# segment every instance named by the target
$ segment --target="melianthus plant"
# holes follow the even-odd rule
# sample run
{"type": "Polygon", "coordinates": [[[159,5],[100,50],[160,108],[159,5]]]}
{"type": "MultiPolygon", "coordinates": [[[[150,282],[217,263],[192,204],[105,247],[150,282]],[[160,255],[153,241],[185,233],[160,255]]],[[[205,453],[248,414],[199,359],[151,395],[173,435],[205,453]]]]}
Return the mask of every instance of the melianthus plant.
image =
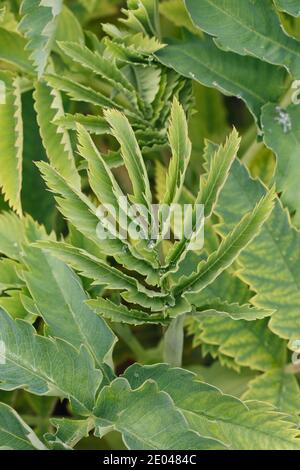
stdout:
{"type": "MultiPolygon", "coordinates": [[[[104,12],[118,15],[117,5],[123,2],[89,1],[46,3],[26,0],[2,3],[0,19],[0,78],[4,91],[0,106],[0,184],[4,195],[0,220],[0,389],[0,448],[5,449],[71,449],[90,445],[92,433],[105,448],[154,449],[299,449],[298,417],[300,406],[297,366],[290,362],[293,349],[300,337],[298,263],[300,237],[297,229],[299,196],[297,185],[298,104],[288,104],[291,78],[298,79],[299,41],[285,32],[279,21],[295,36],[299,30],[296,18],[300,12],[296,2],[245,0],[242,8],[233,0],[167,0],[129,0],[121,22],[104,23],[101,41],[92,27],[104,12]],[[151,203],[192,205],[194,223],[196,204],[204,204],[205,240],[202,250],[190,251],[188,238],[172,241],[115,237],[99,240],[99,204],[118,209],[120,195],[151,210],[151,203]],[[242,142],[236,129],[229,130],[220,93],[241,97],[255,121],[247,131],[237,122],[244,135],[242,142]],[[178,39],[164,40],[163,28],[178,39]],[[57,413],[58,400],[63,400],[63,413],[57,413]],[[264,17],[273,23],[267,31],[264,17]],[[278,158],[276,167],[269,147],[278,158]],[[201,112],[209,116],[205,124],[201,112]],[[199,353],[194,359],[191,348],[199,353]]],[[[251,123],[243,108],[240,118],[251,123]]]]}

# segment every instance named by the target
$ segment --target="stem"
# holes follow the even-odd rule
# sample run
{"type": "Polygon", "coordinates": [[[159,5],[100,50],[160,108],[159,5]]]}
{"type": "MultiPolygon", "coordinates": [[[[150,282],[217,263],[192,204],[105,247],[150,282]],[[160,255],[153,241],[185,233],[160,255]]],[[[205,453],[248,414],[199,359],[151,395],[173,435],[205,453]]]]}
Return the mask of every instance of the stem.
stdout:
{"type": "Polygon", "coordinates": [[[182,359],[184,340],[184,327],[185,315],[180,315],[171,321],[170,325],[166,331],[164,338],[164,351],[163,355],[164,361],[174,367],[181,367],[182,363],[182,359]]]}

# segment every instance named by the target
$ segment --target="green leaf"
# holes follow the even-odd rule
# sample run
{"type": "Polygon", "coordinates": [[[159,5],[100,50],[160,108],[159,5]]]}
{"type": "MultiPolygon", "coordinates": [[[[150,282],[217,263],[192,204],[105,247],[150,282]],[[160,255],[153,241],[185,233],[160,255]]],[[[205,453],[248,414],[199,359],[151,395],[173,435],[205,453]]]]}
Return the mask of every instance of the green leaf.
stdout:
{"type": "MultiPolygon", "coordinates": [[[[60,211],[81,233],[94,242],[99,246],[99,239],[97,233],[97,227],[101,222],[97,214],[97,208],[91,202],[87,196],[70,186],[66,180],[53,168],[41,161],[38,165],[47,184],[53,192],[60,195],[56,197],[60,211]]],[[[147,275],[147,279],[149,283],[157,283],[158,274],[151,264],[146,261],[137,253],[135,249],[124,240],[116,238],[101,239],[101,247],[105,254],[114,256],[119,263],[124,265],[130,270],[138,271],[141,274],[147,275]]]]}
{"type": "Polygon", "coordinates": [[[107,287],[111,290],[119,290],[126,293],[121,294],[128,302],[137,303],[145,308],[149,308],[155,311],[161,310],[167,300],[167,295],[147,288],[140,284],[136,279],[109,265],[108,263],[88,253],[84,250],[62,243],[47,241],[38,242],[39,246],[49,251],[76,270],[78,270],[81,275],[94,280],[93,285],[101,285],[107,287]]]}
{"type": "Polygon", "coordinates": [[[241,8],[239,0],[205,0],[201,3],[201,7],[197,0],[185,0],[186,5],[194,23],[207,33],[215,37],[218,46],[226,50],[230,50],[242,55],[252,55],[257,57],[272,64],[283,65],[295,78],[299,78],[300,70],[299,62],[300,54],[300,42],[285,33],[282,27],[270,0],[263,2],[256,0],[244,0],[241,8]]]}
{"type": "Polygon", "coordinates": [[[242,366],[246,366],[252,369],[265,371],[272,367],[280,367],[285,363],[286,357],[286,346],[284,342],[270,331],[266,320],[247,321],[243,320],[233,320],[229,318],[215,317],[208,317],[202,319],[198,318],[198,327],[200,330],[199,339],[205,343],[217,345],[219,352],[234,359],[236,363],[242,366]]]}
{"type": "Polygon", "coordinates": [[[21,98],[20,79],[12,75],[8,72],[0,71],[0,120],[1,124],[0,131],[0,163],[1,167],[0,184],[5,199],[9,204],[19,215],[22,213],[21,200],[22,176],[23,131],[22,120],[22,109],[21,98]]]}
{"type": "Polygon", "coordinates": [[[2,212],[0,215],[0,253],[10,258],[17,260],[21,259],[20,254],[22,251],[22,244],[25,240],[25,231],[23,222],[15,213],[11,212],[2,212]]]}
{"type": "Polygon", "coordinates": [[[45,445],[41,442],[33,431],[21,418],[14,409],[3,403],[0,403],[0,450],[46,450],[45,445]]]}
{"type": "Polygon", "coordinates": [[[194,374],[183,369],[173,368],[163,364],[151,366],[143,366],[136,364],[125,371],[125,376],[129,381],[132,388],[139,390],[144,382],[150,380],[155,382],[160,390],[170,396],[179,410],[183,413],[191,429],[203,435],[220,440],[230,449],[248,450],[253,449],[298,449],[300,445],[296,437],[299,431],[286,423],[283,415],[256,402],[250,405],[228,395],[223,395],[218,389],[207,384],[197,381],[194,374]]]}
{"type": "MultiPolygon", "coordinates": [[[[66,92],[70,96],[72,100],[76,101],[90,103],[102,107],[109,107],[120,108],[120,106],[114,101],[100,92],[76,82],[75,81],[64,77],[60,77],[56,75],[47,74],[45,78],[50,85],[57,90],[66,92]]],[[[57,117],[55,120],[57,124],[57,117]]]]}
{"type": "Polygon", "coordinates": [[[9,31],[1,27],[0,28],[0,59],[4,61],[17,67],[24,72],[32,74],[34,70],[30,61],[28,53],[26,49],[26,40],[20,35],[12,31],[9,31]]]}
{"type": "Polygon", "coordinates": [[[283,369],[275,369],[268,371],[252,380],[249,384],[249,388],[243,396],[243,399],[248,400],[257,400],[267,402],[283,412],[290,414],[299,414],[300,408],[300,399],[299,386],[296,377],[291,374],[286,373],[283,369]]]}
{"type": "Polygon", "coordinates": [[[179,449],[189,450],[222,448],[221,444],[214,440],[201,437],[195,432],[190,430],[184,417],[176,407],[168,394],[159,391],[157,385],[150,380],[136,390],[131,390],[128,381],[122,378],[118,378],[108,387],[104,387],[98,397],[93,413],[96,417],[96,436],[101,437],[111,430],[116,430],[122,434],[123,440],[127,447],[132,450],[147,450],[160,449],[165,450],[179,449]]]}
{"type": "Polygon", "coordinates": [[[18,271],[20,270],[20,265],[14,261],[9,259],[0,259],[0,293],[6,290],[20,288],[24,285],[22,281],[18,275],[18,271]]]}
{"type": "Polygon", "coordinates": [[[38,82],[34,91],[35,109],[37,113],[37,120],[40,128],[40,132],[42,139],[48,158],[53,166],[76,188],[80,188],[80,179],[76,169],[74,156],[71,142],[69,134],[67,130],[53,123],[54,120],[64,116],[63,104],[60,92],[51,88],[43,82],[38,82]]]}
{"type": "Polygon", "coordinates": [[[288,14],[296,17],[300,16],[300,8],[299,1],[297,0],[274,0],[275,6],[281,11],[288,13],[288,14]]]}
{"type": "Polygon", "coordinates": [[[184,4],[184,0],[167,0],[160,3],[159,10],[162,15],[167,19],[173,23],[178,27],[183,27],[187,29],[192,33],[197,34],[201,34],[200,30],[194,26],[188,14],[184,4]]]}
{"type": "MultiPolygon", "coordinates": [[[[54,120],[54,123],[63,128],[70,130],[77,130],[78,124],[84,127],[89,133],[98,135],[107,134],[111,131],[105,119],[100,116],[85,115],[78,113],[74,114],[74,115],[66,113],[65,115],[58,118],[54,120]]],[[[122,161],[121,157],[119,161],[122,161]]]]}
{"type": "Polygon", "coordinates": [[[165,194],[161,203],[170,205],[173,203],[177,203],[181,193],[187,168],[190,159],[191,151],[191,143],[188,136],[188,127],[186,117],[183,109],[176,98],[175,98],[172,105],[169,129],[168,131],[169,143],[172,152],[172,156],[165,182],[165,194]]]}
{"type": "Polygon", "coordinates": [[[156,56],[161,63],[168,67],[172,68],[185,77],[193,79],[208,87],[215,88],[225,95],[231,95],[236,96],[244,101],[253,115],[255,119],[259,124],[260,111],[262,106],[268,102],[276,102],[286,90],[286,74],[284,70],[251,57],[243,56],[220,50],[209,37],[200,38],[192,35],[188,35],[188,39],[182,42],[176,41],[170,42],[168,46],[157,53],[156,56]],[[268,88],[264,85],[268,82],[268,88]]]}
{"type": "Polygon", "coordinates": [[[114,62],[103,57],[97,52],[90,51],[87,47],[71,42],[60,42],[59,44],[62,51],[82,66],[96,74],[99,75],[120,92],[124,93],[127,98],[134,104],[136,104],[136,94],[134,88],[130,83],[125,76],[117,67],[114,62]]]}
{"type": "MultiPolygon", "coordinates": [[[[242,267],[240,275],[256,294],[251,300],[254,305],[266,309],[275,310],[270,321],[270,328],[277,334],[292,341],[300,338],[299,308],[300,304],[300,299],[298,275],[299,274],[298,263],[300,248],[300,235],[291,225],[287,212],[283,210],[282,206],[277,199],[272,214],[262,229],[260,234],[240,256],[239,261],[242,267]]],[[[231,173],[222,193],[217,211],[226,222],[223,226],[226,232],[235,225],[243,213],[253,207],[266,191],[265,187],[257,180],[252,179],[244,166],[237,161],[233,165],[231,173]]]]}
{"type": "Polygon", "coordinates": [[[152,198],[148,176],[143,158],[137,141],[134,133],[126,117],[116,110],[105,110],[105,117],[111,128],[112,134],[120,144],[121,148],[121,153],[132,183],[133,189],[134,203],[139,204],[144,204],[147,208],[151,204],[152,198]]]}
{"type": "Polygon", "coordinates": [[[232,303],[221,301],[220,299],[216,299],[207,305],[204,305],[195,312],[193,312],[193,316],[201,318],[208,317],[217,317],[219,316],[224,317],[228,317],[234,320],[245,320],[250,321],[264,318],[270,316],[273,312],[269,310],[266,310],[253,307],[249,304],[241,305],[237,303],[232,303]]]}
{"type": "Polygon", "coordinates": [[[261,228],[272,212],[274,205],[274,200],[275,194],[273,189],[261,199],[252,212],[249,212],[222,241],[218,249],[210,255],[206,261],[201,261],[198,266],[197,272],[186,278],[182,278],[178,285],[174,289],[174,294],[178,296],[184,293],[187,300],[190,292],[199,292],[211,283],[226,269],[237,259],[240,254],[251,242],[258,234],[261,228]]]}
{"type": "Polygon", "coordinates": [[[70,399],[75,412],[85,415],[89,413],[94,403],[95,394],[100,384],[102,377],[101,371],[95,369],[92,358],[85,348],[81,347],[79,352],[69,344],[63,341],[51,339],[37,335],[33,327],[22,320],[13,320],[4,312],[0,309],[0,340],[4,342],[5,348],[4,359],[0,365],[0,389],[8,391],[22,388],[36,395],[56,396],[70,399]]]}
{"type": "Polygon", "coordinates": [[[51,419],[51,423],[57,430],[55,435],[47,434],[45,436],[47,443],[53,450],[65,448],[66,450],[70,450],[82,439],[89,436],[89,432],[93,425],[93,419],[89,417],[88,419],[83,420],[79,420],[64,418],[57,418],[51,419]]]}
{"type": "Polygon", "coordinates": [[[74,272],[62,262],[52,257],[49,253],[34,247],[26,247],[23,260],[28,270],[23,273],[24,279],[38,309],[48,328],[48,332],[51,336],[65,340],[78,349],[83,344],[93,357],[98,367],[104,362],[110,359],[111,351],[116,340],[113,333],[103,320],[95,315],[91,309],[85,303],[88,299],[80,280],[74,272]]]}
{"type": "Polygon", "coordinates": [[[300,194],[298,181],[300,176],[298,161],[298,157],[300,149],[300,128],[299,124],[300,113],[300,109],[298,105],[291,105],[284,110],[270,103],[264,106],[262,112],[262,128],[264,132],[264,142],[275,154],[277,158],[275,180],[278,192],[282,193],[281,199],[288,207],[291,213],[297,211],[293,221],[298,225],[300,222],[300,194]]]}
{"type": "Polygon", "coordinates": [[[207,164],[207,172],[200,178],[200,191],[196,199],[196,203],[204,205],[204,209],[205,217],[210,217],[218,201],[221,192],[227,179],[233,162],[237,155],[240,143],[240,139],[236,130],[234,128],[224,144],[216,149],[207,145],[204,157],[207,164]],[[211,158],[208,158],[208,153],[211,152],[211,158]]]}
{"type": "Polygon", "coordinates": [[[154,314],[150,315],[140,310],[129,309],[123,305],[118,305],[106,299],[99,298],[96,300],[89,300],[87,303],[98,315],[103,317],[114,322],[130,324],[135,326],[139,325],[148,324],[160,324],[164,325],[168,324],[168,320],[167,320],[160,314],[154,314]]]}
{"type": "Polygon", "coordinates": [[[30,57],[38,73],[40,78],[43,74],[54,42],[58,18],[61,12],[63,4],[62,0],[53,0],[51,3],[46,0],[23,0],[21,7],[21,13],[23,16],[19,24],[19,30],[24,33],[28,40],[27,49],[32,51],[30,57]]]}

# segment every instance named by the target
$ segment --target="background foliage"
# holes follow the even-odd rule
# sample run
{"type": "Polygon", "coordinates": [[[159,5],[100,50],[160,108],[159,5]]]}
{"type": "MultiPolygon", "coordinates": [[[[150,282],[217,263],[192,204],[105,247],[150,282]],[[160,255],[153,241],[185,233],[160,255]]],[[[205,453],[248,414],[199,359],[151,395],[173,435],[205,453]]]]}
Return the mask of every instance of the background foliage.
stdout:
{"type": "Polygon", "coordinates": [[[299,366],[292,363],[292,355],[300,338],[300,188],[299,184],[300,120],[299,90],[300,70],[300,1],[285,0],[87,0],[0,0],[0,339],[5,345],[5,363],[0,362],[0,449],[299,449],[299,366]],[[205,204],[205,244],[202,251],[188,251],[188,241],[148,243],[117,239],[99,242],[97,207],[106,202],[117,208],[117,195],[130,194],[131,201],[144,204],[151,212],[151,202],[205,204]]]}

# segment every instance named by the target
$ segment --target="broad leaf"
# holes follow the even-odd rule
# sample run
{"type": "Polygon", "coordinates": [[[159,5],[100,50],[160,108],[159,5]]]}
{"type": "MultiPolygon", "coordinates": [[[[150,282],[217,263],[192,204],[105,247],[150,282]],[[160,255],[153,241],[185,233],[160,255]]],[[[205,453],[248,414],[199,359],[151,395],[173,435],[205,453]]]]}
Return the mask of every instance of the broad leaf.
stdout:
{"type": "Polygon", "coordinates": [[[242,55],[252,55],[257,57],[272,64],[283,65],[295,78],[299,78],[300,70],[299,62],[300,52],[300,42],[286,34],[280,23],[279,19],[275,11],[271,0],[267,0],[263,2],[255,0],[243,0],[242,6],[239,0],[204,0],[200,3],[196,0],[185,0],[187,8],[195,24],[201,28],[202,30],[215,37],[218,46],[226,50],[230,50],[242,55]]]}
{"type": "Polygon", "coordinates": [[[0,450],[46,450],[45,446],[39,439],[29,426],[24,422],[14,409],[1,402],[0,405],[0,450]]]}

